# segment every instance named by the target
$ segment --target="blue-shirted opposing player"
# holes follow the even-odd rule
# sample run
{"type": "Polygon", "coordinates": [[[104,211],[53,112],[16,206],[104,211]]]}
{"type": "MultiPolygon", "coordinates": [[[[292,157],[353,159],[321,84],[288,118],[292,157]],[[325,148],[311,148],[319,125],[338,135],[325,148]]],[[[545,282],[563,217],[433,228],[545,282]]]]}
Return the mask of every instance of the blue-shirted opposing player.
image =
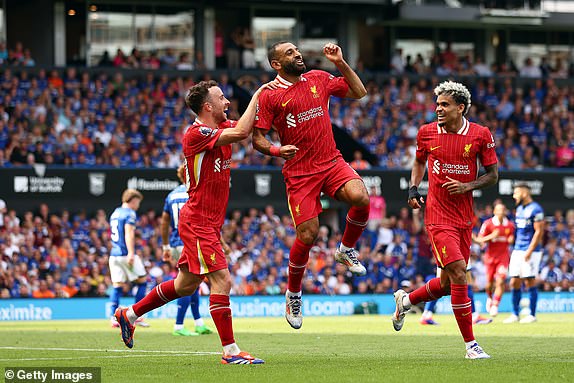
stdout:
{"type": "Polygon", "coordinates": [[[514,248],[511,254],[508,274],[511,278],[510,285],[512,292],[513,315],[504,320],[504,323],[512,323],[520,321],[520,323],[531,323],[536,321],[537,287],[536,279],[538,275],[542,254],[542,243],[544,228],[544,212],[541,206],[532,199],[530,187],[525,184],[519,184],[514,187],[513,197],[517,205],[515,220],[516,231],[514,248]],[[519,310],[521,295],[522,281],[530,294],[530,314],[519,320],[519,310]]]}
{"type": "MultiPolygon", "coordinates": [[[[137,288],[135,299],[136,303],[145,296],[147,274],[143,263],[141,259],[135,252],[135,237],[136,213],[143,198],[142,194],[138,191],[134,189],[126,189],[122,195],[122,205],[114,210],[110,217],[110,227],[112,247],[109,258],[109,265],[113,290],[110,298],[111,302],[111,312],[114,313],[119,304],[119,300],[122,295],[125,284],[131,282],[136,284],[137,288]]],[[[114,328],[119,326],[114,316],[112,316],[111,323],[114,328]]],[[[145,321],[139,321],[138,324],[144,327],[149,326],[145,321]]]]}
{"type": "MultiPolygon", "coordinates": [[[[179,214],[181,209],[189,198],[184,179],[185,170],[183,164],[177,169],[177,174],[182,184],[171,191],[168,195],[165,200],[162,216],[161,227],[161,231],[163,247],[163,260],[167,262],[171,260],[178,261],[184,246],[178,232],[178,226],[179,214]]],[[[202,334],[211,334],[213,331],[204,324],[199,312],[199,288],[190,296],[183,296],[177,300],[178,309],[173,334],[177,336],[194,336],[202,334]],[[187,309],[191,305],[191,310],[195,323],[195,332],[190,331],[184,327],[184,320],[187,309]]]]}

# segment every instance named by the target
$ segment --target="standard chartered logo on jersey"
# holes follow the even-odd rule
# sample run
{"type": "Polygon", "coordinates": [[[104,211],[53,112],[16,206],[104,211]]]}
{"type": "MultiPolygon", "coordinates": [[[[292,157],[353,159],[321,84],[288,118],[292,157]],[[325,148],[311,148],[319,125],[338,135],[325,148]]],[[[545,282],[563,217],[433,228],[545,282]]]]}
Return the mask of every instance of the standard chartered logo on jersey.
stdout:
{"type": "Polygon", "coordinates": [[[321,105],[310,109],[306,111],[299,113],[295,116],[291,113],[287,114],[286,119],[286,123],[288,128],[293,128],[297,126],[297,123],[301,124],[302,123],[310,120],[325,115],[321,105]]]}
{"type": "Polygon", "coordinates": [[[296,127],[296,122],[294,117],[293,114],[289,113],[286,117],[286,123],[288,128],[292,128],[296,127]]]}
{"type": "Polygon", "coordinates": [[[312,108],[306,111],[297,114],[297,122],[300,123],[313,119],[318,117],[323,116],[324,112],[323,111],[322,106],[317,106],[319,107],[312,108]]]}
{"type": "Polygon", "coordinates": [[[440,162],[437,160],[436,159],[433,163],[433,173],[436,174],[440,174],[440,162]]]}
{"type": "Polygon", "coordinates": [[[441,164],[437,159],[433,163],[433,173],[437,175],[441,173],[446,174],[459,174],[470,175],[470,168],[468,164],[453,164],[445,163],[441,164]]]}

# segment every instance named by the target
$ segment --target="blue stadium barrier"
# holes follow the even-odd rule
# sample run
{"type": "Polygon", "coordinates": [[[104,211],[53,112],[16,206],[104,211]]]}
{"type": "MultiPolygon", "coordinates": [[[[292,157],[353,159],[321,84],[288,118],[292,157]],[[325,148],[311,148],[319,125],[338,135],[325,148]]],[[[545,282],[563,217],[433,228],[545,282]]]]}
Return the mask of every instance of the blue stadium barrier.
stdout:
{"type": "MultiPolygon", "coordinates": [[[[73,298],[71,299],[12,299],[0,301],[0,321],[97,319],[109,318],[111,314],[109,300],[102,298],[73,298]]],[[[354,314],[356,308],[360,313],[362,307],[369,303],[374,303],[378,309],[379,314],[390,315],[395,307],[392,295],[388,294],[378,294],[376,295],[358,295],[336,296],[310,295],[304,296],[304,303],[303,312],[305,316],[337,316],[354,314]]],[[[279,317],[284,315],[284,296],[231,296],[232,310],[234,317],[279,317]]],[[[574,293],[564,292],[558,293],[547,292],[539,293],[538,306],[538,313],[574,313],[574,293]]],[[[148,319],[175,318],[177,310],[177,305],[174,301],[147,314],[148,319]]],[[[437,313],[447,313],[452,312],[449,298],[445,297],[438,302],[437,313]]],[[[475,298],[477,311],[484,312],[484,305],[487,296],[483,293],[476,293],[475,298]]],[[[505,294],[499,308],[501,312],[511,312],[510,294],[505,294]]],[[[200,312],[202,316],[209,317],[208,298],[203,296],[200,300],[200,312]]],[[[121,305],[126,306],[133,303],[133,298],[122,298],[121,305]]],[[[528,294],[523,294],[523,299],[528,298],[528,294]]],[[[525,301],[522,305],[528,307],[525,301]]]]}

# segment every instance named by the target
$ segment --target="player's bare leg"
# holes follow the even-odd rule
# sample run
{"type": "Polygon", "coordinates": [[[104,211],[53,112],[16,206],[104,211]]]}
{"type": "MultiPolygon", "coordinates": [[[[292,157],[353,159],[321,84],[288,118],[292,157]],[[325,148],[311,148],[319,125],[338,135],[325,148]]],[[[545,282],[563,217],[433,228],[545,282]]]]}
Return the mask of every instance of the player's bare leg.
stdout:
{"type": "Polygon", "coordinates": [[[490,315],[494,317],[498,315],[498,307],[502,296],[505,290],[505,277],[498,275],[495,279],[495,286],[491,306],[489,311],[490,315]]]}
{"type": "Polygon", "coordinates": [[[486,305],[486,311],[490,313],[492,305],[493,299],[493,281],[489,279],[488,278],[485,287],[485,293],[487,294],[486,305]]]}

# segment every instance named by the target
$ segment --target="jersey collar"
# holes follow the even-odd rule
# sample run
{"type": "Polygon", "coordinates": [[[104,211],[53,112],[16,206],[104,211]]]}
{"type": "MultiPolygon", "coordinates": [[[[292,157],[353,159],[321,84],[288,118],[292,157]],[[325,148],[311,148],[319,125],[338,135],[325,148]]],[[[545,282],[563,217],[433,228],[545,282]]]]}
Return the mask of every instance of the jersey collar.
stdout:
{"type": "MultiPolygon", "coordinates": [[[[458,130],[456,134],[463,135],[467,135],[469,130],[470,125],[469,121],[465,118],[463,116],[463,122],[462,127],[458,130]]],[[[445,134],[448,132],[442,127],[438,126],[438,124],[437,123],[438,133],[441,134],[445,134]]]]}
{"type": "Polygon", "coordinates": [[[506,225],[508,221],[506,217],[504,217],[502,222],[501,223],[497,216],[493,216],[492,219],[492,221],[495,226],[506,225]]]}
{"type": "MultiPolygon", "coordinates": [[[[278,87],[286,89],[294,85],[294,84],[283,78],[279,75],[277,75],[275,79],[279,84],[277,85],[278,87]]],[[[300,81],[307,81],[305,77],[301,76],[300,79],[300,81]]]]}

